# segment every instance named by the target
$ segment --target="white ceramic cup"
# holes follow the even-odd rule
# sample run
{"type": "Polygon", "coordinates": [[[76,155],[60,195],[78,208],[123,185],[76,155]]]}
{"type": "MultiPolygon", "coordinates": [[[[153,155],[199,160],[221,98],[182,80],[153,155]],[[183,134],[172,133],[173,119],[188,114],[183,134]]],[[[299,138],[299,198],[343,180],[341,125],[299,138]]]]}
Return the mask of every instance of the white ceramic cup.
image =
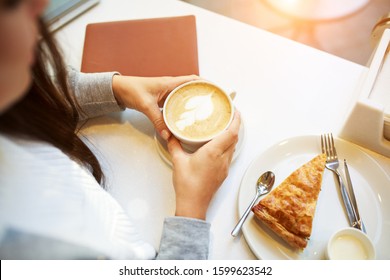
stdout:
{"type": "Polygon", "coordinates": [[[224,90],[222,88],[211,82],[203,80],[195,80],[180,85],[171,91],[171,92],[166,99],[163,108],[163,115],[164,121],[171,132],[181,143],[184,149],[189,152],[194,152],[202,146],[220,134],[229,127],[233,119],[235,110],[234,105],[232,99],[235,95],[235,92],[229,94],[224,90]],[[167,115],[169,114],[167,107],[171,98],[176,94],[180,94],[183,90],[180,89],[190,86],[192,87],[200,84],[206,84],[211,87],[216,89],[225,96],[229,106],[230,112],[229,120],[223,129],[212,135],[199,139],[194,139],[189,137],[183,136],[183,134],[169,122],[167,115]],[[176,93],[180,90],[182,90],[178,93],[176,93]]]}
{"type": "Polygon", "coordinates": [[[369,237],[365,233],[355,228],[350,227],[339,230],[332,235],[328,241],[326,251],[326,258],[330,260],[372,260],[376,258],[376,252],[373,243],[369,237]]]}

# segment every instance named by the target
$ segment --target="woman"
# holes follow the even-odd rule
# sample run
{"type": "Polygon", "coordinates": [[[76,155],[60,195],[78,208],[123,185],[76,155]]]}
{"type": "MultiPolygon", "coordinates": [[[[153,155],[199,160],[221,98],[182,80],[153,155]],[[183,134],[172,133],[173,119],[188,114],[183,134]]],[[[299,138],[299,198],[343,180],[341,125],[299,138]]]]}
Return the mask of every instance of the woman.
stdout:
{"type": "Polygon", "coordinates": [[[179,84],[197,78],[196,76],[149,78],[127,77],[114,73],[84,74],[64,67],[60,54],[40,18],[47,4],[46,0],[0,0],[0,231],[0,259],[100,258],[137,259],[204,259],[208,257],[209,225],[205,220],[208,207],[213,196],[226,177],[238,137],[240,117],[237,112],[230,128],[193,154],[188,154],[183,151],[177,139],[171,136],[164,123],[159,109],[168,93],[179,84]],[[176,208],[175,217],[166,217],[158,255],[149,244],[143,242],[121,207],[104,189],[104,178],[100,165],[95,156],[78,136],[77,125],[80,120],[119,110],[125,107],[138,110],[147,116],[161,135],[167,141],[173,164],[173,181],[176,197],[176,208]]]}

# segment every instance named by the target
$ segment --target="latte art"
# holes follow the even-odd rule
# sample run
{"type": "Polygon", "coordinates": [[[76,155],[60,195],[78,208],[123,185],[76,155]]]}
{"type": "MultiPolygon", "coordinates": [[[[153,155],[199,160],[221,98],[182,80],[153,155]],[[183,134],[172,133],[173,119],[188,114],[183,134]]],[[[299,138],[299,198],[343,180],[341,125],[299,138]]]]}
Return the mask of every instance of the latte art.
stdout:
{"type": "Polygon", "coordinates": [[[177,90],[170,98],[166,106],[166,115],[169,125],[175,132],[183,137],[195,140],[200,140],[212,137],[225,129],[229,123],[231,118],[231,106],[227,96],[219,89],[207,83],[196,83],[187,85],[177,90]]]}
{"type": "Polygon", "coordinates": [[[186,127],[193,125],[197,121],[202,121],[207,119],[213,113],[214,107],[211,96],[213,94],[209,94],[206,96],[188,96],[187,100],[183,100],[185,103],[184,107],[185,111],[179,116],[179,120],[175,122],[176,127],[182,132],[186,127]]]}

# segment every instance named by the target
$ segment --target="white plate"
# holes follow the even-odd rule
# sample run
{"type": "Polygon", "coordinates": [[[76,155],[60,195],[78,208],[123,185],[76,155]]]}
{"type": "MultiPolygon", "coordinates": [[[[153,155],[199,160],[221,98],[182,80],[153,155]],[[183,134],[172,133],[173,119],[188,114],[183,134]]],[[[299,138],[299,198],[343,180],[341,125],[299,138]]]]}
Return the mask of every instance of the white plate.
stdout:
{"type": "MultiPolygon", "coordinates": [[[[322,187],[320,192],[313,224],[312,233],[306,249],[302,252],[295,251],[259,221],[251,213],[243,227],[243,233],[253,253],[260,259],[325,259],[325,246],[328,239],[337,229],[348,226],[348,221],[342,204],[342,200],[332,173],[325,168],[323,178],[322,187]]],[[[372,239],[377,251],[377,259],[390,259],[390,179],[380,166],[373,159],[357,146],[349,142],[339,139],[335,139],[335,144],[340,160],[347,159],[354,189],[361,216],[367,228],[367,233],[372,239]]],[[[272,171],[276,174],[275,188],[296,169],[321,152],[320,136],[302,136],[289,139],[271,147],[252,162],[245,173],[240,186],[238,201],[238,209],[241,216],[255,195],[255,184],[260,174],[268,170],[272,171]]]]}

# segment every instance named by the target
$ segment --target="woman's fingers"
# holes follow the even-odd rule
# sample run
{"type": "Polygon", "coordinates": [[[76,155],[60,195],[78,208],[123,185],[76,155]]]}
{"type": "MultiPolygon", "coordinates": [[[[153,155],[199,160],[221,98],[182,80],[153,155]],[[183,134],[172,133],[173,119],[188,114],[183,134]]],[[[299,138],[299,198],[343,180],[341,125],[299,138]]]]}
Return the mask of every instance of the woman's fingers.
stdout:
{"type": "Polygon", "coordinates": [[[153,124],[156,130],[163,139],[167,141],[170,138],[171,134],[164,121],[163,116],[163,115],[157,105],[152,105],[144,112],[145,114],[150,120],[153,124]]]}
{"type": "MultiPolygon", "coordinates": [[[[225,153],[229,153],[233,154],[235,147],[238,141],[238,135],[241,123],[240,113],[236,110],[233,120],[229,128],[220,135],[209,142],[199,149],[202,150],[206,149],[210,151],[215,154],[222,155],[225,153]]],[[[179,140],[174,137],[170,137],[168,144],[168,148],[171,155],[179,150],[184,153],[184,151],[180,144],[179,140]]]]}
{"type": "Polygon", "coordinates": [[[186,76],[179,76],[170,78],[168,85],[167,83],[167,88],[169,92],[178,86],[182,84],[190,81],[199,79],[199,77],[195,75],[188,75],[186,76]]]}
{"type": "Polygon", "coordinates": [[[182,147],[178,139],[173,136],[171,137],[170,137],[167,143],[168,150],[172,158],[172,162],[174,163],[176,158],[181,156],[185,154],[185,152],[182,147]]]}
{"type": "Polygon", "coordinates": [[[228,129],[208,143],[208,145],[207,145],[209,149],[214,149],[217,151],[221,154],[225,153],[232,145],[235,146],[235,145],[238,141],[238,137],[239,129],[241,124],[241,120],[240,113],[236,110],[235,109],[235,114],[232,122],[228,129]]]}

